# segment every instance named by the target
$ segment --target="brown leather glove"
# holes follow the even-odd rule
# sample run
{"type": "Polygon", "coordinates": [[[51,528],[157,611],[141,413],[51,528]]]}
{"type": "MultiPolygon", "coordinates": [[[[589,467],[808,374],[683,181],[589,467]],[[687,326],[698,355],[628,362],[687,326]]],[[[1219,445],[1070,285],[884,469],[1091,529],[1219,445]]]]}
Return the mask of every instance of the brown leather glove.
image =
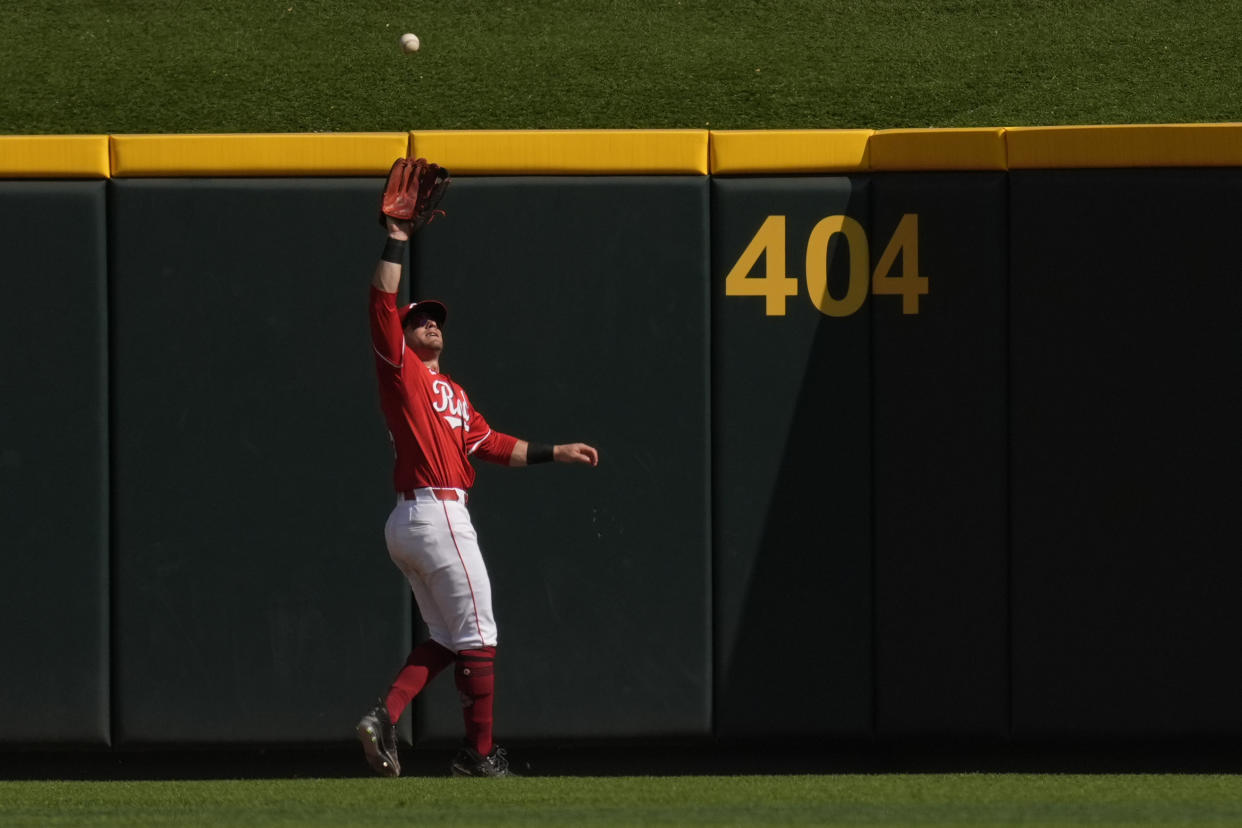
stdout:
{"type": "Polygon", "coordinates": [[[397,159],[391,167],[386,184],[381,196],[379,221],[382,226],[386,226],[386,217],[411,222],[411,233],[446,212],[436,208],[452,178],[446,169],[423,158],[414,159],[406,157],[397,159]]]}

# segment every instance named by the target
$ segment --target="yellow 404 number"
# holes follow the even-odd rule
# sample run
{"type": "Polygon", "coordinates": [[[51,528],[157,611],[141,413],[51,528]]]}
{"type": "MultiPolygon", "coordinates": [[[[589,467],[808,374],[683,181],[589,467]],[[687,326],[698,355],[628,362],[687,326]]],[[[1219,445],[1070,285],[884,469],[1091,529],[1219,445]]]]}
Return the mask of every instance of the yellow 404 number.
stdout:
{"type": "MultiPolygon", "coordinates": [[[[822,314],[834,317],[848,316],[859,311],[869,293],[902,296],[902,314],[918,314],[920,296],[928,294],[928,279],[918,273],[918,214],[904,214],[873,271],[868,277],[867,268],[870,260],[869,243],[865,230],[857,220],[843,215],[828,216],[815,225],[808,239],[805,253],[807,290],[811,301],[822,314]],[[831,241],[838,233],[847,244],[849,255],[849,278],[845,296],[833,297],[828,290],[828,249],[831,241]],[[898,275],[891,274],[900,252],[901,268],[898,275]]],[[[768,316],[785,316],[787,298],[799,294],[798,279],[786,274],[786,216],[772,215],[767,217],[724,279],[726,296],[757,296],[765,298],[765,311],[768,316]],[[748,276],[762,255],[766,261],[763,277],[748,276]]]]}

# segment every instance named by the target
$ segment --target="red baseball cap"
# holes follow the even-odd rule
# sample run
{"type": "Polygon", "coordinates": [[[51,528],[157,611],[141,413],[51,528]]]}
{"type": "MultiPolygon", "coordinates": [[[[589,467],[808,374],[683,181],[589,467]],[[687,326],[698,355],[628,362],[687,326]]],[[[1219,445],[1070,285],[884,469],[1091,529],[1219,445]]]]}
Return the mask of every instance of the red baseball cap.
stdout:
{"type": "Polygon", "coordinates": [[[407,305],[398,309],[398,315],[403,328],[409,315],[416,312],[425,314],[435,321],[440,328],[444,327],[447,315],[447,310],[444,304],[436,300],[430,299],[424,299],[407,305]]]}

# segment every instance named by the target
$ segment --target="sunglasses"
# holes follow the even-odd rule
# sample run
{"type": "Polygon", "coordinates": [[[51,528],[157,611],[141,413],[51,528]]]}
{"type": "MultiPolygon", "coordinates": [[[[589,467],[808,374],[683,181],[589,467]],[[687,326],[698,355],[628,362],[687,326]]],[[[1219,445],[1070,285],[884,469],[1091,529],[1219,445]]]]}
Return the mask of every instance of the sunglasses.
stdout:
{"type": "Polygon", "coordinates": [[[428,322],[434,322],[434,318],[426,314],[420,313],[414,314],[407,318],[405,325],[406,328],[418,328],[426,326],[428,322]]]}

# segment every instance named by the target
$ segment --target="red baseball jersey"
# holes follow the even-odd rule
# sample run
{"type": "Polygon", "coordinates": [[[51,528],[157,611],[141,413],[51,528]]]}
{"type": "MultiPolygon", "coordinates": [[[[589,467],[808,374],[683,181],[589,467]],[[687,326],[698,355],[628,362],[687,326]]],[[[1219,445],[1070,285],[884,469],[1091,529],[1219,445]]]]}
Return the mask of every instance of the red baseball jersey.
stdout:
{"type": "Polygon", "coordinates": [[[447,375],[430,370],[407,348],[396,305],[396,295],[384,292],[371,285],[370,324],[382,409],[396,453],[393,481],[397,492],[426,487],[438,487],[468,489],[474,482],[475,472],[469,461],[471,456],[502,464],[508,463],[517,438],[491,430],[482,414],[473,409],[463,389],[447,375]]]}

